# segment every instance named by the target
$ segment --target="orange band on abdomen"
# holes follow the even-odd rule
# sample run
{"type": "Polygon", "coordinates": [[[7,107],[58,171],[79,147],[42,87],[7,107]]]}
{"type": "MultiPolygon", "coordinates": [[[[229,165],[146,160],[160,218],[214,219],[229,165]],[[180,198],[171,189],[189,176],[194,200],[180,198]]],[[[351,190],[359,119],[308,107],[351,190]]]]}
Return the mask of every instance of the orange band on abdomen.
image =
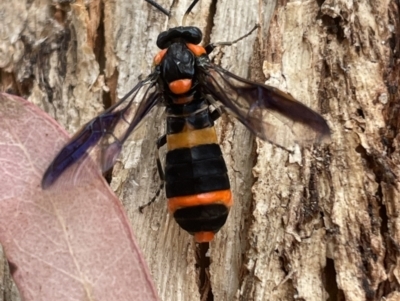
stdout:
{"type": "Polygon", "coordinates": [[[203,232],[198,232],[194,233],[195,242],[198,243],[203,243],[212,241],[215,235],[215,233],[210,231],[201,231],[203,232]]]}
{"type": "Polygon", "coordinates": [[[218,204],[222,204],[229,208],[233,205],[232,194],[230,189],[226,189],[228,190],[223,190],[215,191],[193,195],[185,196],[175,197],[168,199],[168,208],[171,213],[173,213],[177,210],[181,208],[191,207],[196,206],[203,205],[218,204]]]}
{"type": "Polygon", "coordinates": [[[218,143],[216,132],[214,127],[210,127],[197,130],[189,130],[179,133],[167,135],[167,149],[172,150],[180,148],[189,148],[200,145],[207,144],[213,144],[218,143]]]}

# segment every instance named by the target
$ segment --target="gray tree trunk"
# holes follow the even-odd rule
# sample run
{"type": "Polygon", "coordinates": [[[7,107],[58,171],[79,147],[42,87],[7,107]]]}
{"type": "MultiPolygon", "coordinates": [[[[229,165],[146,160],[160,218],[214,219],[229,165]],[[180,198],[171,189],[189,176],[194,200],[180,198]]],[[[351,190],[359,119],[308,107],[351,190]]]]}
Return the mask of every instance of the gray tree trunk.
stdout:
{"type": "MultiPolygon", "coordinates": [[[[242,36],[258,22],[261,28],[234,46],[217,49],[212,56],[214,62],[243,77],[280,88],[322,114],[332,128],[332,142],[327,146],[299,150],[292,154],[256,139],[232,116],[223,116],[218,123],[218,133],[228,167],[235,203],[226,224],[209,247],[199,248],[188,234],[180,229],[168,213],[164,193],[142,213],[137,210],[154,196],[159,185],[155,161],[155,140],[164,133],[163,108],[157,108],[131,137],[113,171],[112,186],[125,205],[138,241],[147,260],[162,301],[191,300],[381,300],[400,300],[400,244],[399,193],[400,159],[399,147],[400,69],[400,1],[351,1],[337,0],[315,1],[222,1],[201,0],[190,16],[187,25],[196,25],[204,32],[204,43],[232,40],[242,36]]],[[[158,50],[155,43],[158,34],[174,24],[144,1],[63,1],[3,1],[0,5],[0,89],[24,96],[51,114],[73,134],[82,125],[130,90],[138,80],[150,73],[154,56],[158,50]]],[[[0,300],[18,300],[15,287],[11,285],[7,272],[0,274],[3,292],[0,300]]],[[[190,1],[163,1],[159,4],[171,9],[178,24],[190,1]]],[[[7,264],[3,259],[0,270],[7,271],[7,264]]]]}

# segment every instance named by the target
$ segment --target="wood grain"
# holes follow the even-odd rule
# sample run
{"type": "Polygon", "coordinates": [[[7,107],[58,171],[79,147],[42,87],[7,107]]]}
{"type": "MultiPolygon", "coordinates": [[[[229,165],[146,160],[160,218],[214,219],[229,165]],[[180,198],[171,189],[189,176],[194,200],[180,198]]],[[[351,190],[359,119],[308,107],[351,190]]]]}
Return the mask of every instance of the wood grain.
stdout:
{"type": "MultiPolygon", "coordinates": [[[[154,110],[126,144],[121,157],[114,169],[111,185],[125,206],[162,300],[382,300],[397,300],[400,280],[399,251],[400,234],[399,209],[399,131],[400,30],[398,1],[350,1],[338,0],[316,1],[216,1],[206,0],[200,2],[188,19],[188,25],[195,25],[203,30],[205,42],[237,39],[258,23],[260,30],[233,46],[216,49],[212,56],[214,62],[241,76],[280,88],[323,115],[332,129],[332,143],[326,146],[300,149],[291,154],[254,138],[242,125],[231,116],[223,116],[218,122],[217,130],[228,167],[235,203],[227,222],[207,249],[200,249],[194,243],[192,237],[180,229],[168,213],[164,193],[141,214],[137,209],[155,196],[159,183],[155,160],[155,140],[164,133],[163,108],[154,110]]],[[[149,74],[154,56],[158,50],[155,44],[158,34],[175,23],[143,1],[77,1],[73,2],[23,1],[0,4],[2,15],[0,22],[0,88],[26,97],[52,115],[72,133],[102,110],[104,104],[108,105],[120,98],[140,79],[149,74]]],[[[171,10],[178,24],[190,0],[172,1],[163,0],[158,3],[171,10]]],[[[17,300],[10,292],[7,278],[3,276],[2,285],[7,288],[3,300],[17,300]]]]}

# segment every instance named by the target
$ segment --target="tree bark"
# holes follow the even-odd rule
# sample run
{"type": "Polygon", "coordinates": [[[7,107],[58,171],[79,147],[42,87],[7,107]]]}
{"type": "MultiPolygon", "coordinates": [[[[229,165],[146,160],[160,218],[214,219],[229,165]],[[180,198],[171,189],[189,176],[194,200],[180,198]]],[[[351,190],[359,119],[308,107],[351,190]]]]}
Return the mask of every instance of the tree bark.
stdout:
{"type": "MultiPolygon", "coordinates": [[[[154,197],[160,183],[155,162],[155,140],[165,132],[162,107],[155,109],[125,145],[123,152],[113,171],[111,184],[126,208],[162,300],[383,300],[400,300],[400,264],[399,260],[400,228],[399,210],[400,190],[399,116],[400,100],[400,5],[400,1],[351,1],[337,0],[315,1],[221,1],[203,0],[197,4],[186,25],[194,25],[203,30],[203,43],[234,40],[245,34],[257,23],[261,26],[256,32],[230,47],[217,48],[212,55],[213,61],[237,75],[280,88],[320,113],[327,119],[332,131],[332,142],[326,146],[298,149],[292,154],[254,138],[243,125],[229,115],[219,119],[217,129],[227,164],[235,202],[226,224],[209,246],[197,246],[190,235],[180,229],[168,212],[164,192],[140,214],[138,208],[154,197]]],[[[44,0],[0,2],[0,89],[24,96],[52,115],[72,133],[126,93],[142,78],[150,74],[154,55],[158,52],[155,42],[160,32],[175,24],[144,1],[57,1],[44,0]]],[[[178,24],[191,1],[162,1],[158,3],[171,10],[178,24]]],[[[0,300],[19,300],[5,273],[1,273],[4,293],[0,300]]],[[[2,260],[2,271],[7,270],[7,263],[2,260]]]]}

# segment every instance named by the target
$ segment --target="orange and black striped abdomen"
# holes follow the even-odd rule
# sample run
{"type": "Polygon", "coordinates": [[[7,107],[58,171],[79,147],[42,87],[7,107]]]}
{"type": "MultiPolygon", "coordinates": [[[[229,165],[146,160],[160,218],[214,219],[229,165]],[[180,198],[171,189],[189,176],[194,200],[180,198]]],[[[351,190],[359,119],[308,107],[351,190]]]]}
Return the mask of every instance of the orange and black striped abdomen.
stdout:
{"type": "Polygon", "coordinates": [[[200,242],[211,240],[213,236],[224,224],[227,218],[232,201],[229,180],[226,165],[220,148],[218,144],[213,121],[210,115],[208,107],[204,101],[194,101],[190,105],[167,108],[167,151],[165,171],[166,191],[169,210],[174,214],[174,218],[183,229],[195,235],[195,239],[200,242]]]}

